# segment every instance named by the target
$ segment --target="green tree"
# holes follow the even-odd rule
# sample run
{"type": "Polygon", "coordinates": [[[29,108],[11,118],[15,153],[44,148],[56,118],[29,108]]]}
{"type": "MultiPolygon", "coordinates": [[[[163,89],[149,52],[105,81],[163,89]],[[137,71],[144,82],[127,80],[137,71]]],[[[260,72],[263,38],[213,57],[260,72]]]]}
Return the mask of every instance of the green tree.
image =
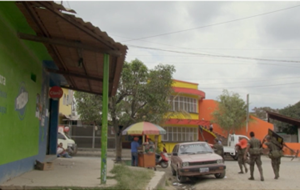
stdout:
{"type": "Polygon", "coordinates": [[[102,108],[102,97],[98,95],[94,94],[86,93],[82,92],[78,92],[76,91],[74,95],[74,96],[76,100],[76,105],[77,111],[83,121],[88,124],[100,125],[102,124],[101,119],[102,121],[101,113],[100,115],[102,108]]]}
{"type": "MultiPolygon", "coordinates": [[[[121,131],[130,125],[144,120],[145,121],[152,122],[158,124],[162,123],[166,118],[163,116],[170,110],[170,106],[167,101],[172,92],[172,76],[175,71],[174,66],[160,64],[153,69],[148,69],[140,60],[136,59],[129,63],[125,62],[123,67],[119,84],[116,95],[110,98],[109,105],[110,125],[114,127],[115,132],[116,157],[116,161],[121,161],[122,150],[121,131]]],[[[85,93],[79,93],[75,97],[77,101],[89,102],[89,97],[96,99],[90,106],[94,106],[95,110],[101,108],[101,97],[89,95],[90,96],[80,96],[85,93]]],[[[81,119],[91,121],[95,120],[80,114],[87,112],[86,111],[91,108],[82,103],[83,107],[78,105],[77,109],[79,114],[81,115],[81,119]]],[[[96,117],[101,117],[96,114],[96,117]]]]}
{"type": "Polygon", "coordinates": [[[269,111],[277,113],[280,111],[278,109],[274,109],[270,107],[254,107],[252,110],[254,111],[253,115],[263,120],[266,120],[267,119],[267,115],[266,111],[269,111]]]}
{"type": "Polygon", "coordinates": [[[239,129],[240,129],[245,126],[246,122],[247,112],[247,105],[244,100],[240,98],[239,94],[235,93],[229,93],[228,90],[223,90],[223,94],[217,97],[218,106],[216,110],[212,113],[213,118],[211,122],[218,124],[221,128],[229,134],[230,133],[234,132],[239,129]]]}

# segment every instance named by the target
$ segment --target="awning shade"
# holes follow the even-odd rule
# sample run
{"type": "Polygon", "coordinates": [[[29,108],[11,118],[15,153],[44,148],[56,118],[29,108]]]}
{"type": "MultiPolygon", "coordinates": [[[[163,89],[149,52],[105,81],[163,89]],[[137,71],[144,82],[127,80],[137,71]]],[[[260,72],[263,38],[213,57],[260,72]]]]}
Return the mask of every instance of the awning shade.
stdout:
{"type": "Polygon", "coordinates": [[[300,120],[298,119],[296,119],[289,117],[276,113],[268,111],[265,112],[268,114],[268,118],[276,120],[287,123],[300,127],[300,120]]]}
{"type": "Polygon", "coordinates": [[[187,94],[196,95],[202,98],[205,98],[205,92],[195,89],[185,88],[177,87],[173,87],[174,92],[178,93],[187,94]]]}
{"type": "Polygon", "coordinates": [[[117,43],[104,32],[90,23],[74,16],[68,13],[75,11],[66,9],[62,5],[47,1],[31,1],[26,2],[15,2],[25,17],[28,23],[36,33],[36,35],[19,33],[20,39],[35,41],[39,43],[43,43],[52,57],[57,69],[48,69],[48,72],[63,75],[67,81],[69,85],[61,87],[87,92],[98,94],[102,94],[103,70],[104,54],[109,54],[109,96],[115,95],[118,85],[122,68],[125,58],[127,47],[119,43],[117,43]]]}

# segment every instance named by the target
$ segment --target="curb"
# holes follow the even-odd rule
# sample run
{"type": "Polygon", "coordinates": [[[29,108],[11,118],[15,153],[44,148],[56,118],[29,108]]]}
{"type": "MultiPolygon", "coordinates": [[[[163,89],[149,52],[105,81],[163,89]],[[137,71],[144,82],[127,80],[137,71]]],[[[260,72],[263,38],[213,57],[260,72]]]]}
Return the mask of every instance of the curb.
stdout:
{"type": "Polygon", "coordinates": [[[166,173],[167,172],[161,171],[155,171],[155,173],[146,187],[145,190],[154,190],[158,189],[158,187],[162,188],[165,187],[166,173]]]}

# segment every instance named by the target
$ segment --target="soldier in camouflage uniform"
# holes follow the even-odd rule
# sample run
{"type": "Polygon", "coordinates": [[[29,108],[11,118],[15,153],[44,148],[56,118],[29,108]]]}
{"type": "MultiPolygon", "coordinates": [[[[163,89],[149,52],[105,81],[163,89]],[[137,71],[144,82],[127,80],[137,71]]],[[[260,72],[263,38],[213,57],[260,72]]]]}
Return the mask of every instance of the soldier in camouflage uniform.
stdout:
{"type": "Polygon", "coordinates": [[[243,170],[243,165],[245,169],[246,174],[248,170],[246,166],[246,160],[244,158],[244,153],[246,149],[241,147],[241,145],[242,144],[238,143],[237,142],[236,147],[238,158],[238,162],[240,169],[240,170],[239,174],[243,174],[244,173],[243,170]]]}
{"type": "Polygon", "coordinates": [[[260,174],[261,180],[262,181],[264,181],[262,165],[261,157],[262,145],[260,141],[256,138],[254,132],[250,132],[250,136],[251,138],[248,143],[244,156],[245,161],[246,160],[248,151],[250,154],[250,176],[249,180],[254,180],[254,175],[253,177],[254,169],[255,162],[257,166],[260,174]]]}
{"type": "Polygon", "coordinates": [[[215,153],[219,155],[223,158],[223,163],[225,161],[224,156],[224,152],[223,145],[219,143],[219,141],[216,137],[215,142],[214,146],[213,144],[213,149],[215,149],[215,153]]]}
{"type": "Polygon", "coordinates": [[[263,141],[263,143],[264,143],[266,139],[267,142],[265,144],[268,148],[269,150],[269,157],[271,158],[271,162],[272,166],[275,176],[274,180],[279,178],[279,172],[281,160],[281,158],[283,154],[281,150],[282,149],[282,145],[273,137],[272,139],[272,137],[268,135],[263,141]]]}

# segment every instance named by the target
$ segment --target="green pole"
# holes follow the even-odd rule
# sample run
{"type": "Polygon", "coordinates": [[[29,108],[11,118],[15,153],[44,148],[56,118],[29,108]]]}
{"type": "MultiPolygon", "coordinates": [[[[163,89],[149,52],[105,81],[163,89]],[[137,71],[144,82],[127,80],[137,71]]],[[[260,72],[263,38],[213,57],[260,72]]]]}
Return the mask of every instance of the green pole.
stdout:
{"type": "Polygon", "coordinates": [[[108,123],[107,119],[108,115],[108,98],[109,74],[109,56],[108,54],[104,54],[104,58],[103,77],[103,91],[102,95],[103,99],[102,110],[102,122],[101,141],[101,184],[106,184],[107,164],[107,133],[108,123]]]}

